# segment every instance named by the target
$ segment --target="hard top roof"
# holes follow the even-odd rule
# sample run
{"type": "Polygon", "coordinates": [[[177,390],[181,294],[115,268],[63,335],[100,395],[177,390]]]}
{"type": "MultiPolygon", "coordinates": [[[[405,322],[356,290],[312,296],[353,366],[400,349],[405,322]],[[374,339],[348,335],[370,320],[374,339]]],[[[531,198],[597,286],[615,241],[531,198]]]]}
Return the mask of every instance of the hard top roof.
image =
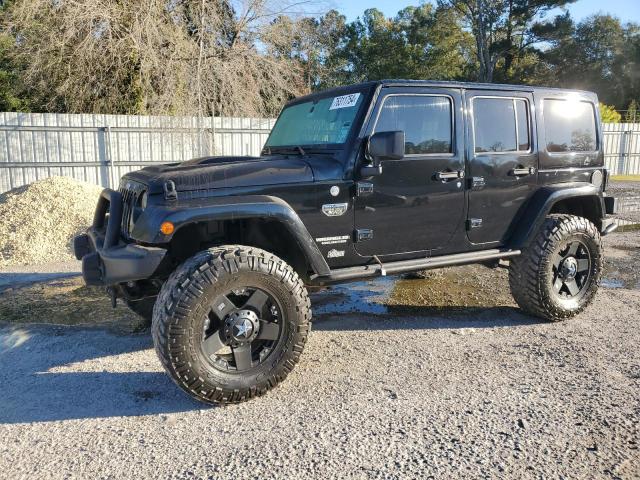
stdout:
{"type": "Polygon", "coordinates": [[[552,87],[508,84],[468,82],[425,80],[389,79],[380,80],[371,81],[337,87],[317,92],[294,99],[291,103],[298,103],[318,96],[337,95],[360,89],[369,88],[380,86],[415,87],[434,87],[449,88],[472,89],[482,89],[531,92],[538,91],[547,91],[559,93],[564,92],[569,93],[574,92],[596,97],[594,93],[588,91],[573,89],[564,89],[552,87]]]}

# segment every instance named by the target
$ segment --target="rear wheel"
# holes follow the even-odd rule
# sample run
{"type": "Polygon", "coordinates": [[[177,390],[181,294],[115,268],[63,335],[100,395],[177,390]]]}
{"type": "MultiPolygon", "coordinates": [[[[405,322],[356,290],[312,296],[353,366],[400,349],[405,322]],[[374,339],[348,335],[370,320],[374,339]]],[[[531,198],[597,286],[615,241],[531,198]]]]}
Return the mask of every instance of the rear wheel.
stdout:
{"type": "Polygon", "coordinates": [[[311,312],[309,299],[302,281],[291,267],[278,257],[257,248],[237,246],[215,248],[201,252],[185,262],[174,272],[162,288],[155,306],[152,333],[157,353],[169,375],[184,390],[198,400],[209,403],[236,403],[263,394],[284,379],[297,362],[304,347],[310,327],[311,312]]]}
{"type": "Polygon", "coordinates": [[[523,251],[522,255],[511,260],[509,278],[512,293],[519,306],[527,313],[553,321],[559,321],[576,315],[585,309],[593,300],[599,286],[603,265],[603,255],[600,235],[595,225],[585,218],[561,214],[555,214],[548,216],[536,237],[523,251]]]}

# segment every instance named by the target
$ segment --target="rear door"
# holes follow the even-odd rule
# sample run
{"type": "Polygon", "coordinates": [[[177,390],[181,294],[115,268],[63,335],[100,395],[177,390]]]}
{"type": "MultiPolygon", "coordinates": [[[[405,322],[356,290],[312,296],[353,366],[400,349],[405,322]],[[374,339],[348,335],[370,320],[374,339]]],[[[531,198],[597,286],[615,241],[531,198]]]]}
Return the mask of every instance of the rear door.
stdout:
{"type": "Polygon", "coordinates": [[[465,95],[468,115],[467,130],[467,156],[469,160],[467,235],[470,242],[477,244],[503,242],[510,225],[520,209],[535,189],[537,182],[537,154],[535,128],[533,116],[533,95],[528,92],[469,90],[465,95]]]}

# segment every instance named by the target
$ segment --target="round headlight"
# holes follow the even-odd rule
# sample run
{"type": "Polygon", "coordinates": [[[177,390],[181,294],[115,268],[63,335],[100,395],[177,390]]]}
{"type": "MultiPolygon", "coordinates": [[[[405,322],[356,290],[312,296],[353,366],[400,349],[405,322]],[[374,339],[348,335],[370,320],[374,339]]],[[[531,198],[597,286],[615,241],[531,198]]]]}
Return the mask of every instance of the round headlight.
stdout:
{"type": "Polygon", "coordinates": [[[601,170],[597,170],[592,173],[590,182],[597,188],[601,188],[603,181],[603,175],[601,170]]]}

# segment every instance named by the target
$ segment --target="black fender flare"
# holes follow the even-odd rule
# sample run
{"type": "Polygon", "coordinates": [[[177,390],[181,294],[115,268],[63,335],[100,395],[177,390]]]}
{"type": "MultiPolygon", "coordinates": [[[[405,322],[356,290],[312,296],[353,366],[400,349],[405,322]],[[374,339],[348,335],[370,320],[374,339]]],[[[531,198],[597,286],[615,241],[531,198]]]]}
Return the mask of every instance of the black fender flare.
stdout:
{"type": "Polygon", "coordinates": [[[317,275],[328,275],[330,271],[327,263],[307,229],[298,215],[288,203],[278,197],[263,195],[250,195],[246,196],[217,197],[204,199],[193,199],[182,201],[173,205],[151,205],[140,216],[131,233],[132,238],[140,242],[154,245],[168,243],[180,228],[197,222],[247,219],[251,218],[274,219],[282,224],[295,238],[312,268],[317,275]],[[163,222],[171,222],[175,228],[169,236],[164,234],[159,230],[163,222]]]}
{"type": "Polygon", "coordinates": [[[572,198],[578,198],[595,203],[598,218],[603,219],[605,210],[602,191],[592,184],[578,183],[568,184],[554,184],[541,187],[536,191],[514,223],[508,244],[512,248],[521,248],[526,246],[544,222],[546,217],[551,211],[554,205],[561,201],[572,198]]]}

